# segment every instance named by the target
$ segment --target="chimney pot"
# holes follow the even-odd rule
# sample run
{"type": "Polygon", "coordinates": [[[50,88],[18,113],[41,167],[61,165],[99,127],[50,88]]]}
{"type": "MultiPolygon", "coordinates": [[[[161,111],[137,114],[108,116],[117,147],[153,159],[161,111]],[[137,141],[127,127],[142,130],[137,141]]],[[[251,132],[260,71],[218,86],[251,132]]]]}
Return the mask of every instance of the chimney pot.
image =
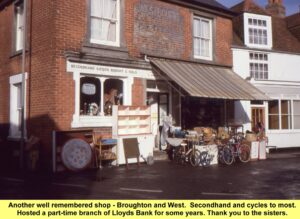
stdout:
{"type": "Polygon", "coordinates": [[[284,18],[286,14],[286,10],[283,4],[283,1],[281,0],[268,0],[268,5],[266,7],[266,11],[273,16],[284,18]]]}

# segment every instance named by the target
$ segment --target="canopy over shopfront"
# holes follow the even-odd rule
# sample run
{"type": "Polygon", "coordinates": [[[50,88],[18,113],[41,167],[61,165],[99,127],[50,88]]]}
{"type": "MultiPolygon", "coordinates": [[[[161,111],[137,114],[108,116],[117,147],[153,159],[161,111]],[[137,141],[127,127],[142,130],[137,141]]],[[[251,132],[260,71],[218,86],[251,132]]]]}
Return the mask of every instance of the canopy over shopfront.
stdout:
{"type": "Polygon", "coordinates": [[[237,100],[269,100],[271,99],[248,82],[233,72],[231,69],[222,67],[212,66],[197,63],[173,60],[151,58],[150,60],[155,70],[156,70],[160,73],[164,73],[170,79],[175,82],[187,92],[190,96],[206,98],[237,100]]]}

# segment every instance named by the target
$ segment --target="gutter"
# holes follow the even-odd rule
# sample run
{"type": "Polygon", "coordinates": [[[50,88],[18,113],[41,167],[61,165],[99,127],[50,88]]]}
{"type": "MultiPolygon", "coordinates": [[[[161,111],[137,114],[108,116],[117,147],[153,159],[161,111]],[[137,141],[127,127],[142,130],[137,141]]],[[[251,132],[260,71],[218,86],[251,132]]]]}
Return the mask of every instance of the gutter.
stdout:
{"type": "Polygon", "coordinates": [[[23,0],[24,13],[23,16],[24,16],[23,23],[23,40],[22,59],[22,92],[21,111],[21,133],[20,152],[20,167],[22,171],[24,168],[24,158],[25,152],[24,154],[25,142],[26,127],[25,114],[25,104],[26,89],[25,85],[26,79],[25,75],[26,73],[26,50],[27,22],[27,0],[23,0]]]}

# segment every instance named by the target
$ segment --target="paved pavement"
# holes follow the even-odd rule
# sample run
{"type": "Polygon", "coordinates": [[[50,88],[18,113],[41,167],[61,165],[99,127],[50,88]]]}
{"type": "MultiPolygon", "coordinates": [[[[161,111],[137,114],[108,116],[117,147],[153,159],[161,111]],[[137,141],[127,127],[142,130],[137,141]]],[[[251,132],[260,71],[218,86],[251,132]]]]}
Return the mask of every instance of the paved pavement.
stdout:
{"type": "Polygon", "coordinates": [[[105,168],[101,173],[101,181],[96,181],[96,172],[92,170],[79,173],[68,173],[58,174],[53,176],[45,174],[34,175],[30,174],[24,174],[2,173],[0,177],[0,198],[3,199],[300,199],[300,151],[292,151],[294,152],[272,153],[268,160],[245,163],[236,163],[231,166],[226,166],[218,165],[205,168],[200,167],[194,168],[188,165],[183,166],[167,161],[160,161],[151,166],[143,165],[139,168],[135,165],[131,165],[128,171],[125,167],[109,168],[105,168]]]}

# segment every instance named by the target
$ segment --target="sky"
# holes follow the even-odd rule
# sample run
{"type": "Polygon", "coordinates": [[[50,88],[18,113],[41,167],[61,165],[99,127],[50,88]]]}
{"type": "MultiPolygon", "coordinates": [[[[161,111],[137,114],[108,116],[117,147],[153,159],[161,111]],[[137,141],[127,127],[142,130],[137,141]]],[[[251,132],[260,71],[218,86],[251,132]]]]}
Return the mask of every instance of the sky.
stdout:
{"type": "MultiPolygon", "coordinates": [[[[283,0],[283,2],[286,8],[286,14],[289,15],[299,12],[300,0],[283,0]]],[[[238,3],[242,1],[243,0],[216,0],[219,2],[224,5],[228,7],[230,7],[237,4],[238,3]]],[[[263,7],[267,5],[268,0],[253,0],[261,6],[263,6],[263,7]]]]}

